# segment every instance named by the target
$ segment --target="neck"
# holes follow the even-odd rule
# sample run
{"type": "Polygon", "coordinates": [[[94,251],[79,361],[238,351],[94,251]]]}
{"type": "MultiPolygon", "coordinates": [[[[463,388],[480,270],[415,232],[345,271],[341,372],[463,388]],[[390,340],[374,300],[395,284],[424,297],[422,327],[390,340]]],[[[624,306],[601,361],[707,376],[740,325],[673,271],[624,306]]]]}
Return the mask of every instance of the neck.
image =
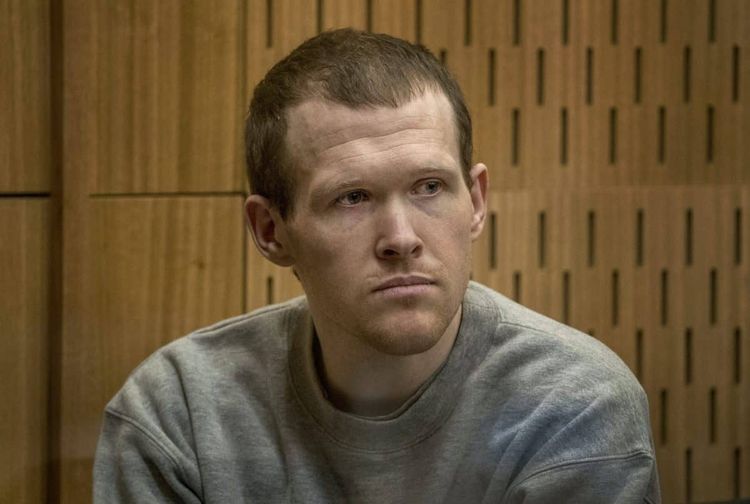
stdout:
{"type": "Polygon", "coordinates": [[[401,356],[387,355],[365,345],[355,338],[326,338],[324,334],[316,338],[315,355],[318,374],[326,396],[332,404],[341,410],[363,416],[381,416],[395,411],[419,389],[448,358],[459,329],[461,318],[461,306],[435,345],[426,351],[415,355],[401,356]]]}

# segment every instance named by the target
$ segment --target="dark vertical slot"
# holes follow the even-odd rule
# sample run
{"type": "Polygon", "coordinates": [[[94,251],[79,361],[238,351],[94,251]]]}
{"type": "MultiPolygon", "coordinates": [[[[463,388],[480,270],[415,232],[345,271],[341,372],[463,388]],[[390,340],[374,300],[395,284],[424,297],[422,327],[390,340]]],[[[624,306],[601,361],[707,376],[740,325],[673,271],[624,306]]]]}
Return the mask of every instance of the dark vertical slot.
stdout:
{"type": "Polygon", "coordinates": [[[520,146],[520,111],[518,108],[514,108],[512,112],[512,134],[511,143],[512,141],[511,150],[511,164],[516,167],[519,163],[519,158],[520,154],[519,150],[520,146]]]}
{"type": "Polygon", "coordinates": [[[614,270],[612,274],[612,325],[616,327],[619,322],[619,270],[614,270]]]}
{"type": "Polygon", "coordinates": [[[609,164],[616,164],[617,160],[617,108],[611,108],[609,115],[609,164]]]}
{"type": "MultiPolygon", "coordinates": [[[[63,433],[62,417],[63,375],[63,296],[64,287],[63,218],[65,130],[66,121],[64,113],[66,105],[65,59],[69,53],[69,46],[64,46],[66,35],[64,13],[71,6],[62,2],[45,2],[45,11],[49,17],[45,27],[49,43],[46,77],[38,76],[50,86],[46,94],[49,99],[48,118],[46,129],[49,136],[49,195],[47,199],[50,211],[46,226],[48,237],[46,243],[49,256],[46,262],[49,268],[48,287],[44,302],[49,307],[44,320],[47,324],[46,345],[42,358],[47,368],[46,377],[38,383],[47,395],[46,414],[40,420],[46,423],[46,435],[40,441],[40,449],[37,453],[47,463],[38,465],[33,471],[47,481],[40,489],[38,501],[59,504],[63,486],[61,476],[64,457],[61,448],[63,433]]],[[[246,286],[242,291],[243,299],[247,291],[246,286]]],[[[243,251],[249,250],[245,240],[243,251]]],[[[2,495],[9,495],[4,489],[2,495]]]]}
{"type": "Polygon", "coordinates": [[[441,49],[439,53],[439,58],[442,65],[445,66],[447,65],[447,52],[445,49],[441,49]]]}
{"type": "Polygon", "coordinates": [[[642,50],[640,47],[636,47],[635,52],[634,63],[635,67],[634,76],[634,99],[635,103],[641,103],[641,87],[642,77],[641,73],[642,63],[642,50]]]}
{"type": "Polygon", "coordinates": [[[687,209],[685,216],[685,259],[686,265],[690,266],[693,262],[693,216],[692,209],[687,209]]]}
{"type": "Polygon", "coordinates": [[[567,45],[569,41],[569,0],[562,0],[562,9],[561,36],[563,45],[567,45]]]}
{"type": "Polygon", "coordinates": [[[741,494],[741,447],[735,447],[733,455],[733,499],[739,501],[741,494]]]}
{"type": "Polygon", "coordinates": [[[590,46],[586,51],[586,104],[592,104],[593,100],[593,50],[590,46]]]}
{"type": "Polygon", "coordinates": [[[415,0],[415,39],[418,44],[422,43],[422,0],[415,0]]]}
{"type": "Polygon", "coordinates": [[[692,382],[693,343],[692,328],[687,328],[685,332],[684,351],[684,358],[685,384],[690,385],[692,382]]]}
{"type": "Polygon", "coordinates": [[[735,45],[732,52],[732,101],[736,103],[739,99],[739,79],[740,71],[739,73],[740,57],[740,50],[739,46],[735,45]]]}
{"type": "Polygon", "coordinates": [[[736,327],[734,332],[733,351],[734,360],[733,367],[733,380],[735,384],[739,384],[741,381],[741,364],[742,358],[741,335],[741,331],[740,327],[736,327]]]}
{"type": "Polygon", "coordinates": [[[567,108],[563,107],[561,110],[560,145],[560,161],[561,165],[567,165],[568,159],[568,117],[567,108]]]}
{"type": "Polygon", "coordinates": [[[636,222],[636,266],[642,266],[644,261],[644,256],[643,252],[644,248],[644,212],[642,209],[638,209],[637,213],[636,222]]]}
{"type": "Polygon", "coordinates": [[[643,381],[643,333],[642,329],[636,329],[636,341],[635,364],[635,371],[637,379],[641,382],[643,381]]]}
{"type": "Polygon", "coordinates": [[[519,303],[521,302],[521,274],[519,271],[515,271],[513,275],[513,300],[519,303]]]}
{"type": "Polygon", "coordinates": [[[495,49],[489,49],[488,56],[488,102],[491,107],[495,104],[495,65],[496,59],[495,49]]]}
{"type": "Polygon", "coordinates": [[[537,104],[541,106],[544,102],[544,50],[540,48],[537,51],[537,104]]]}
{"type": "Polygon", "coordinates": [[[619,5],[618,0],[611,0],[611,43],[614,45],[618,43],[618,25],[619,9],[619,5]]]}
{"type": "Polygon", "coordinates": [[[660,440],[661,445],[666,445],[667,441],[667,426],[667,420],[668,394],[666,389],[662,389],[660,392],[660,420],[659,424],[660,440]]]}
{"type": "Polygon", "coordinates": [[[467,46],[471,44],[472,40],[472,4],[471,0],[465,0],[464,7],[464,45],[467,46]]]}
{"type": "Polygon", "coordinates": [[[596,243],[595,238],[596,238],[595,233],[596,217],[594,211],[589,211],[588,214],[587,228],[588,260],[588,266],[590,267],[594,266],[595,260],[595,247],[596,243]]]}
{"type": "Polygon", "coordinates": [[[737,266],[741,263],[742,257],[742,212],[741,208],[735,208],[734,229],[734,262],[737,266]]]}
{"type": "Polygon", "coordinates": [[[661,272],[661,325],[666,325],[668,320],[668,272],[665,268],[661,272]]]}
{"type": "Polygon", "coordinates": [[[693,502],[692,497],[692,452],[691,448],[687,448],[685,454],[685,499],[687,504],[691,504],[693,502]]]}
{"type": "Polygon", "coordinates": [[[274,279],[272,276],[268,276],[266,280],[266,303],[270,305],[274,303],[274,279]]]}
{"type": "Polygon", "coordinates": [[[713,267],[710,272],[710,291],[709,304],[710,302],[709,311],[709,320],[711,325],[715,325],[717,318],[717,270],[713,267]]]}
{"type": "Polygon", "coordinates": [[[660,43],[666,43],[667,37],[667,32],[668,26],[667,21],[668,9],[667,0],[661,0],[660,17],[660,43]]]}
{"type": "Polygon", "coordinates": [[[317,0],[317,33],[322,33],[324,24],[324,0],[317,0]]]}
{"type": "Polygon", "coordinates": [[[568,324],[570,319],[570,271],[563,271],[563,284],[562,317],[563,323],[568,324]]]}
{"type": "Polygon", "coordinates": [[[716,397],[717,393],[715,387],[711,387],[709,391],[709,442],[712,444],[716,443],[716,397]]]}
{"type": "Polygon", "coordinates": [[[366,32],[372,32],[373,14],[373,0],[366,0],[366,32]]]}
{"type": "Polygon", "coordinates": [[[588,335],[592,337],[595,337],[595,330],[593,329],[589,329],[587,332],[588,335]]]}
{"type": "Polygon", "coordinates": [[[266,47],[271,49],[273,40],[273,0],[267,0],[266,5],[266,47]]]}
{"type": "Polygon", "coordinates": [[[683,102],[687,103],[690,101],[691,89],[691,49],[689,46],[685,46],[683,54],[683,102]]]}
{"type": "Polygon", "coordinates": [[[708,41],[712,43],[716,41],[716,0],[708,0],[709,5],[708,20],[708,41]]]}
{"type": "Polygon", "coordinates": [[[538,228],[539,234],[538,238],[539,242],[538,259],[539,263],[539,267],[542,268],[545,266],[545,251],[546,229],[546,213],[543,211],[539,213],[538,220],[538,228]]]}
{"type": "Polygon", "coordinates": [[[513,45],[517,46],[520,45],[521,35],[521,18],[522,14],[521,9],[521,0],[514,0],[513,9],[513,45]]]}
{"type": "Polygon", "coordinates": [[[666,154],[666,110],[664,106],[659,106],[658,129],[658,161],[661,165],[665,162],[666,154]]]}
{"type": "Polygon", "coordinates": [[[496,242],[497,238],[496,219],[496,212],[490,212],[489,227],[490,227],[489,232],[490,245],[489,250],[489,264],[491,269],[495,269],[497,264],[496,257],[496,242]]]}
{"type": "Polygon", "coordinates": [[[707,136],[706,141],[706,159],[708,163],[712,163],[714,156],[714,136],[713,132],[714,128],[714,106],[708,106],[707,111],[707,123],[706,132],[707,136]]]}

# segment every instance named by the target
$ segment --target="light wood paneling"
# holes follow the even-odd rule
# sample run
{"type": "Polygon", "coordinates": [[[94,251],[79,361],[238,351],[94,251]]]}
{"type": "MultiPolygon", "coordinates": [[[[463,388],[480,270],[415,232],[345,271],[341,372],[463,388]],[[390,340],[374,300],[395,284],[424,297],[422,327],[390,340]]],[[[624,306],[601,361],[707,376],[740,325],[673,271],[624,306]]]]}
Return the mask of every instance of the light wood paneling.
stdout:
{"type": "Polygon", "coordinates": [[[45,199],[14,199],[0,199],[0,286],[0,324],[2,335],[0,339],[0,447],[0,502],[25,504],[46,502],[46,472],[48,433],[48,358],[50,261],[49,252],[49,201],[45,199]]]}
{"type": "Polygon", "coordinates": [[[614,349],[638,375],[648,394],[665,502],[705,501],[750,495],[750,271],[750,181],[748,136],[750,121],[750,4],[743,0],[499,0],[251,0],[247,2],[113,2],[65,1],[65,282],[63,342],[62,502],[85,502],[89,499],[90,465],[102,407],[131,368],[153,348],[199,325],[302,293],[291,272],[266,263],[241,234],[242,121],[251,89],[272,65],[302,41],[324,29],[348,25],[420,40],[446,61],[465,92],[475,124],[475,160],[487,163],[491,171],[490,222],[474,248],[473,277],[544,313],[593,334],[614,349]],[[89,198],[90,193],[140,194],[171,193],[160,198],[89,198]],[[232,192],[187,198],[185,193],[232,192]]]}
{"type": "Polygon", "coordinates": [[[417,43],[421,37],[421,30],[423,11],[419,1],[387,0],[369,0],[370,7],[368,19],[368,29],[376,33],[385,33],[417,43]]]}
{"type": "Polygon", "coordinates": [[[50,183],[49,167],[50,163],[50,49],[49,4],[46,0],[1,0],[0,5],[0,123],[0,187],[0,192],[48,192],[50,183]]]}
{"type": "Polygon", "coordinates": [[[100,1],[85,6],[90,9],[91,41],[97,49],[95,59],[89,62],[93,67],[92,79],[85,82],[85,92],[96,96],[96,108],[92,111],[98,128],[96,150],[103,162],[91,168],[89,190],[93,193],[133,193],[219,191],[240,191],[244,189],[241,122],[244,113],[247,89],[244,79],[244,11],[240,2],[210,1],[196,2],[129,0],[116,2],[100,1]]]}
{"type": "Polygon", "coordinates": [[[733,499],[735,486],[747,480],[745,468],[735,475],[735,451],[747,452],[747,413],[750,396],[747,392],[747,287],[750,275],[742,256],[747,246],[748,225],[744,217],[749,192],[747,188],[689,186],[666,188],[493,192],[490,197],[488,225],[474,249],[474,277],[532,308],[593,335],[617,352],[640,378],[650,397],[655,441],[658,446],[665,502],[683,501],[687,496],[686,452],[691,449],[691,497],[695,502],[733,499]]]}
{"type": "Polygon", "coordinates": [[[243,246],[242,197],[197,197],[141,198],[135,197],[93,198],[86,204],[91,226],[77,266],[68,265],[69,282],[75,277],[75,294],[72,285],[66,294],[83,309],[69,314],[64,335],[64,370],[62,416],[62,455],[66,464],[62,479],[64,502],[83,502],[89,498],[91,464],[104,406],[140,361],[162,345],[193,330],[219,320],[242,313],[243,265],[243,246]]]}

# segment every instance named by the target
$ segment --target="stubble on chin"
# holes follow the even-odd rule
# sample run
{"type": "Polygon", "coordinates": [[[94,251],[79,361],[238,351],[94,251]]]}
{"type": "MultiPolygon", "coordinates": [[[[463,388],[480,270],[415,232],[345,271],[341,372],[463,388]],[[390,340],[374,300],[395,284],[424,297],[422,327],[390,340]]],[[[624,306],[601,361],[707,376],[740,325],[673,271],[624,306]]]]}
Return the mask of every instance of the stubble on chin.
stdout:
{"type": "Polygon", "coordinates": [[[407,356],[421,354],[430,350],[441,341],[456,314],[455,310],[449,317],[444,317],[433,314],[427,317],[414,316],[404,319],[398,318],[388,321],[379,327],[372,325],[359,332],[357,336],[362,342],[380,353],[393,356],[407,356]]]}

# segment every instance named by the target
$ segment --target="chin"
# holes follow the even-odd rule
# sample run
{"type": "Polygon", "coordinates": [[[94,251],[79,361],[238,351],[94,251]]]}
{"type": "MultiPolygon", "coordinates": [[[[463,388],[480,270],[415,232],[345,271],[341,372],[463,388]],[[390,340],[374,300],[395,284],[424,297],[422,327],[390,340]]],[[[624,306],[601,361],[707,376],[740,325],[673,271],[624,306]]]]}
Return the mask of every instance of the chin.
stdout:
{"type": "Polygon", "coordinates": [[[399,324],[395,322],[388,328],[366,332],[363,338],[369,346],[382,353],[395,356],[405,356],[421,354],[433,348],[440,340],[451,320],[442,320],[420,321],[418,316],[399,324]]]}

